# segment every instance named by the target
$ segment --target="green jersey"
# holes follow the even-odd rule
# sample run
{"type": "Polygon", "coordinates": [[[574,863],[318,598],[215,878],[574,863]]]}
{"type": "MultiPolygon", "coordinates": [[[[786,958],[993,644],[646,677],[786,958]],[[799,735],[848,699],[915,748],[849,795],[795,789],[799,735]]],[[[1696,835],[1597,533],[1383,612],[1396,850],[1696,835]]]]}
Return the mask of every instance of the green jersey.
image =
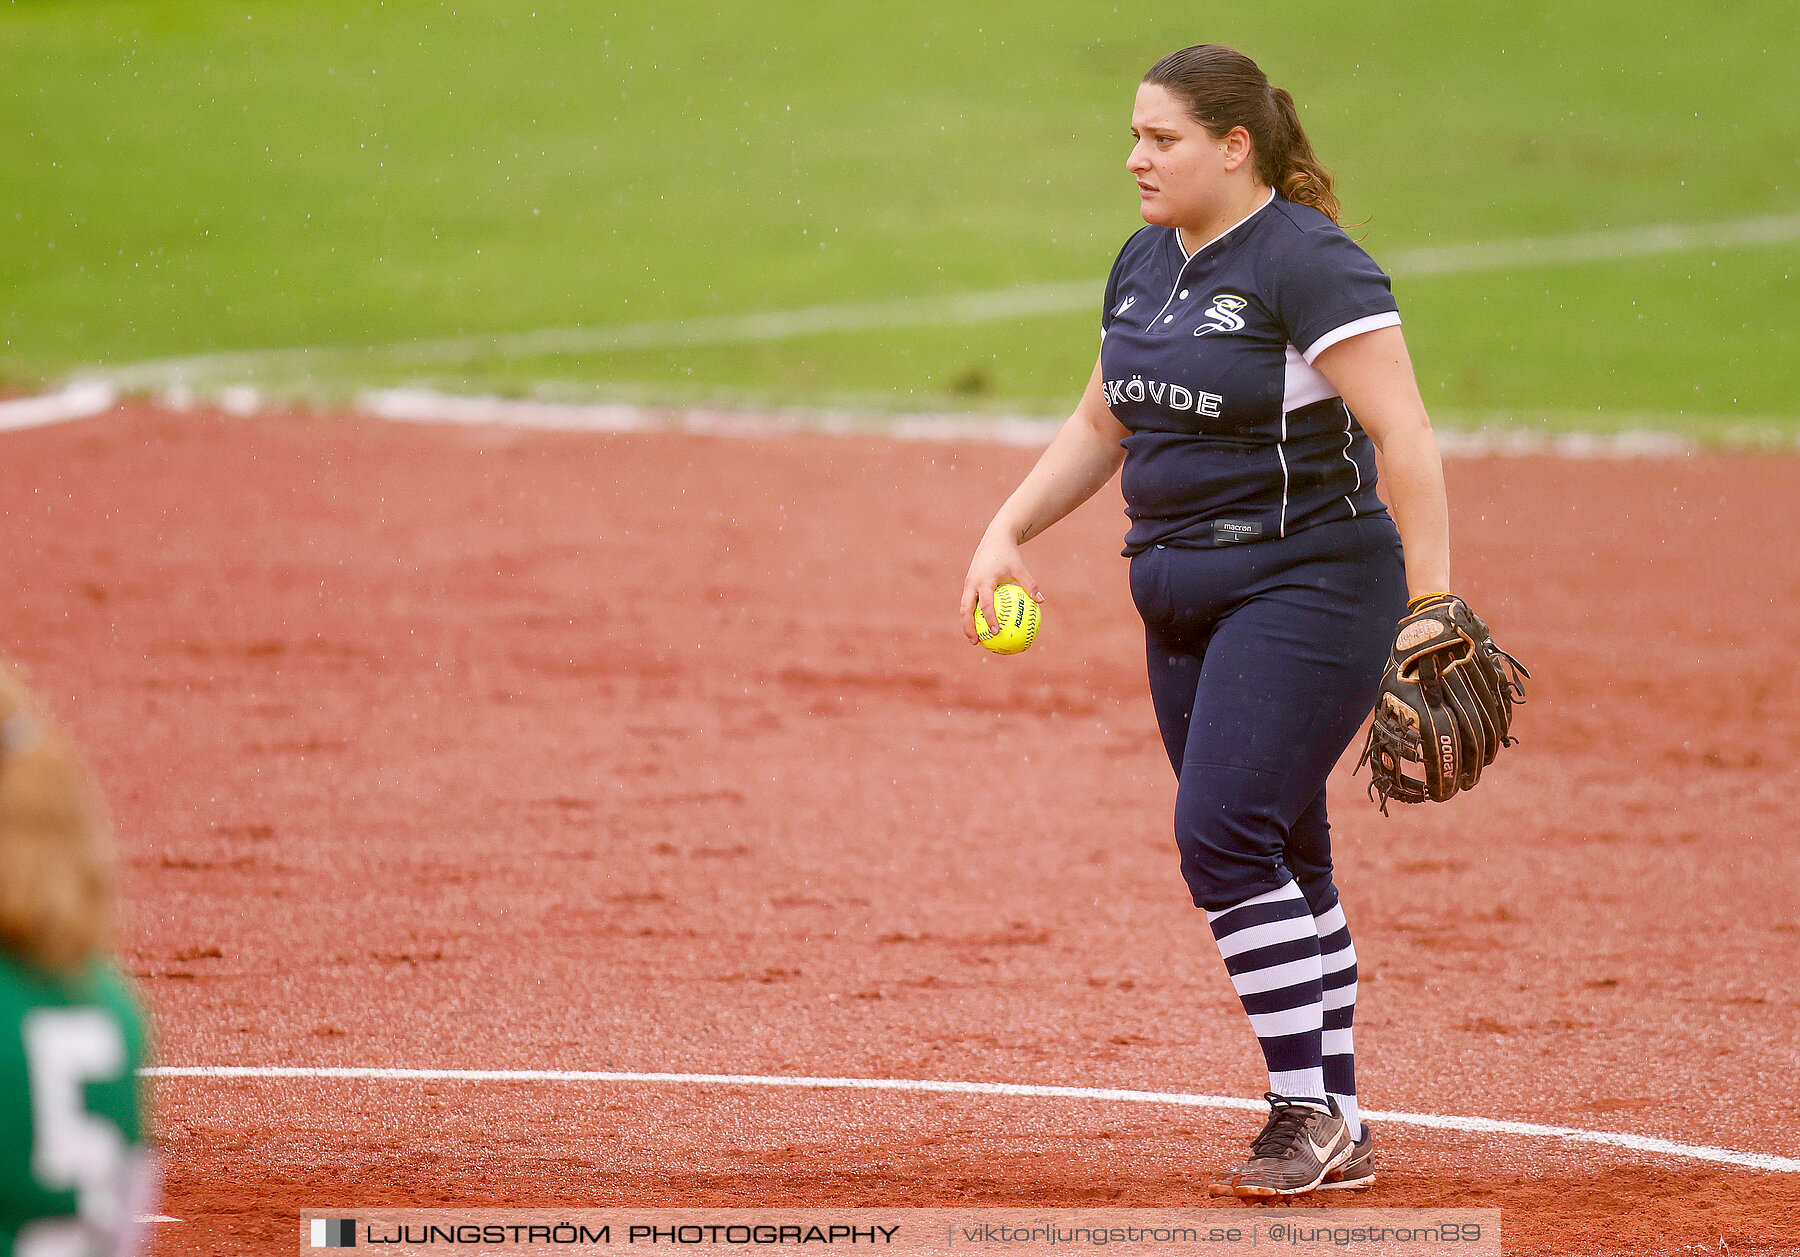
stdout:
{"type": "Polygon", "coordinates": [[[79,979],[58,978],[0,953],[0,1257],[101,1257],[134,1251],[153,1173],[137,1075],[145,1054],[144,1021],[122,975],[100,963],[79,979]]]}

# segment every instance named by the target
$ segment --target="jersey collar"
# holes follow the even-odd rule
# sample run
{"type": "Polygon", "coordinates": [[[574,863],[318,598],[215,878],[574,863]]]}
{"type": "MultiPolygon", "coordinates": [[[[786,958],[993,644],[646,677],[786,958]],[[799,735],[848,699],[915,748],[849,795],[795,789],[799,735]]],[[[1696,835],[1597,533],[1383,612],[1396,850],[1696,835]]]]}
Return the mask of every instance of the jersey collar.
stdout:
{"type": "Polygon", "coordinates": [[[1275,191],[1271,187],[1268,197],[1263,203],[1232,225],[1190,253],[1185,248],[1182,242],[1179,228],[1171,228],[1176,243],[1184,258],[1184,264],[1230,234],[1270,205],[1275,198],[1275,191]]]}

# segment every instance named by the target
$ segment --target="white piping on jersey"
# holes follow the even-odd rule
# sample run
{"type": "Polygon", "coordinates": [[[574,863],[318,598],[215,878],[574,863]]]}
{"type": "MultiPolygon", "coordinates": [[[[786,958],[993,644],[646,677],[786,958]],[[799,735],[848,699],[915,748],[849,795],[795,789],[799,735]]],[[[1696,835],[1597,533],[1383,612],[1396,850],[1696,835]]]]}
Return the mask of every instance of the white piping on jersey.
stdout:
{"type": "Polygon", "coordinates": [[[1184,262],[1177,275],[1167,300],[1154,318],[1146,326],[1146,330],[1154,330],[1181,288],[1186,266],[1213,244],[1230,234],[1273,202],[1275,194],[1272,188],[1268,197],[1261,205],[1189,254],[1182,242],[1179,228],[1172,228],[1178,248],[1183,254],[1184,262]]]}
{"type": "MultiPolygon", "coordinates": [[[[1351,456],[1350,452],[1353,442],[1352,424],[1353,418],[1346,405],[1344,409],[1346,419],[1345,434],[1346,440],[1342,455],[1352,466],[1356,476],[1356,480],[1352,493],[1360,491],[1360,467],[1351,456]]],[[[1359,514],[1356,509],[1351,495],[1345,495],[1344,499],[1355,519],[1359,514]]]]}
{"type": "Polygon", "coordinates": [[[1287,413],[1284,409],[1281,419],[1281,435],[1277,447],[1277,452],[1283,475],[1282,503],[1277,537],[1285,538],[1285,518],[1288,505],[1289,485],[1289,471],[1283,450],[1283,446],[1287,437],[1287,413]]]}

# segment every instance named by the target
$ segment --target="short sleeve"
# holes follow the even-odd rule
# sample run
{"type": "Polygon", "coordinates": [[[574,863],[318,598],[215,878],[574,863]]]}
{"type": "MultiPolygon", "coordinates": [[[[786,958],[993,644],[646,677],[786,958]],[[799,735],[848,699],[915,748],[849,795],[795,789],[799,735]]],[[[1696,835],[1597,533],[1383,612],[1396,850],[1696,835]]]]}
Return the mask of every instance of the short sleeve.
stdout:
{"type": "Polygon", "coordinates": [[[1117,301],[1117,292],[1123,265],[1124,248],[1115,259],[1106,284],[1101,315],[1101,336],[1103,340],[1114,317],[1117,301]]]}
{"type": "Polygon", "coordinates": [[[1275,287],[1275,312],[1291,342],[1309,365],[1326,349],[1356,334],[1401,324],[1390,281],[1375,261],[1336,225],[1324,222],[1300,233],[1280,250],[1275,287]]]}
{"type": "Polygon", "coordinates": [[[1101,335],[1103,340],[1115,316],[1119,301],[1119,289],[1132,263],[1127,259],[1134,256],[1140,260],[1143,256],[1139,242],[1151,228],[1146,226],[1134,233],[1121,248],[1112,266],[1105,290],[1101,315],[1101,335]]]}

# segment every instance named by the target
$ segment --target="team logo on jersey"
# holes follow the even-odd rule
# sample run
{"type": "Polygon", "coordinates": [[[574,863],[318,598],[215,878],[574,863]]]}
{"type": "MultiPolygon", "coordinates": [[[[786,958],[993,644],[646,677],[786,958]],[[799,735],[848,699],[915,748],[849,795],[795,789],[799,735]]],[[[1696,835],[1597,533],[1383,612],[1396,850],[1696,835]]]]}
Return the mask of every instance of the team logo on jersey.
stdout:
{"type": "Polygon", "coordinates": [[[1238,314],[1248,306],[1248,301],[1239,295],[1223,293],[1216,296],[1203,315],[1209,320],[1195,329],[1194,336],[1203,336],[1211,332],[1229,332],[1242,330],[1247,322],[1238,314]]]}
{"type": "Polygon", "coordinates": [[[1135,296],[1127,296],[1117,307],[1113,313],[1115,318],[1122,316],[1135,302],[1135,296]]]}

